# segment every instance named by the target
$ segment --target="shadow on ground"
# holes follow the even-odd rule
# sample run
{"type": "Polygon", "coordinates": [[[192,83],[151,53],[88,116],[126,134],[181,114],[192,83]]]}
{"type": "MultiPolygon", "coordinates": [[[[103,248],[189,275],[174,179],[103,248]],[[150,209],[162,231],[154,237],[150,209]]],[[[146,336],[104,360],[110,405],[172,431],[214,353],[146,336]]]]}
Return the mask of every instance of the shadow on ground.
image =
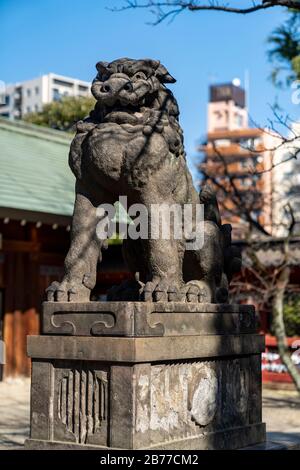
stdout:
{"type": "Polygon", "coordinates": [[[299,444],[300,446],[300,433],[296,432],[297,433],[289,432],[269,432],[267,433],[268,437],[268,440],[273,442],[286,443],[295,444],[299,444]]]}
{"type": "MultiPolygon", "coordinates": [[[[281,397],[283,396],[276,397],[264,396],[263,399],[263,405],[264,407],[275,408],[282,408],[289,409],[300,410],[300,398],[298,399],[294,395],[290,397],[281,397]]],[[[277,392],[272,392],[275,393],[277,392]]]]}

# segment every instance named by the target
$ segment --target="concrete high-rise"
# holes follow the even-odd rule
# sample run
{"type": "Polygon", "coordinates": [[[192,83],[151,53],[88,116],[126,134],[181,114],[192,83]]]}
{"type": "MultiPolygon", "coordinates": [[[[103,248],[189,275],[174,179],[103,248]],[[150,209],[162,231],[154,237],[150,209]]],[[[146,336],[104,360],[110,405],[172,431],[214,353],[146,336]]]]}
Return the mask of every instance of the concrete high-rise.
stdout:
{"type": "Polygon", "coordinates": [[[0,102],[0,116],[7,117],[13,119],[21,119],[28,113],[40,111],[44,104],[59,100],[64,96],[90,96],[90,83],[85,81],[60,75],[50,73],[36,78],[18,83],[5,86],[1,91],[0,102]]]}
{"type": "Polygon", "coordinates": [[[210,86],[210,96],[208,107],[207,135],[205,141],[200,145],[199,149],[204,156],[200,166],[205,178],[211,181],[218,191],[218,198],[223,220],[232,224],[234,238],[243,238],[249,229],[249,217],[247,221],[246,212],[250,215],[251,219],[261,225],[268,233],[272,234],[272,168],[274,153],[274,149],[278,143],[279,137],[269,131],[255,127],[250,127],[248,121],[248,112],[246,104],[246,94],[244,89],[232,83],[210,86]]]}

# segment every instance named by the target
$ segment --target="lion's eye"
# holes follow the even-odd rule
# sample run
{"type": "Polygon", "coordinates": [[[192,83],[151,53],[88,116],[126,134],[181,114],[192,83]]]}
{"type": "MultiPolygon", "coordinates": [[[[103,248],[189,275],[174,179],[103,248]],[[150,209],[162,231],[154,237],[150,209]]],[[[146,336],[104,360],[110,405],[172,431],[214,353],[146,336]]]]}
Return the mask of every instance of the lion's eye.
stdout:
{"type": "Polygon", "coordinates": [[[146,75],[142,72],[137,72],[134,76],[135,79],[141,79],[146,80],[146,75]]]}

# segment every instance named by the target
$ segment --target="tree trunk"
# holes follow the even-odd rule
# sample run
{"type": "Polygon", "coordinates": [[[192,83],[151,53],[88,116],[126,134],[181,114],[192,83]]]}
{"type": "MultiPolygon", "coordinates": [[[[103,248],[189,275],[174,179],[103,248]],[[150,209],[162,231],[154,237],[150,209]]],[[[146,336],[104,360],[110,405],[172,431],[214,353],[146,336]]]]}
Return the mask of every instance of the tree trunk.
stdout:
{"type": "Polygon", "coordinates": [[[290,355],[289,348],[287,342],[283,313],[284,299],[285,291],[289,281],[290,275],[290,268],[287,266],[282,270],[278,279],[276,291],[273,297],[272,302],[272,323],[275,335],[277,341],[279,354],[282,361],[291,376],[296,387],[300,394],[300,372],[296,365],[293,362],[290,355]]]}

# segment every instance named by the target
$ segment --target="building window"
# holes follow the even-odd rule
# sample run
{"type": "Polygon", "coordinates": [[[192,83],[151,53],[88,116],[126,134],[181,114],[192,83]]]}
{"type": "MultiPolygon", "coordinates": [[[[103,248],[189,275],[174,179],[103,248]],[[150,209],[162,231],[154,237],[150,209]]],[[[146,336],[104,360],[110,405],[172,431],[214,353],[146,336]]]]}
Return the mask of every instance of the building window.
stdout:
{"type": "Polygon", "coordinates": [[[62,86],[70,88],[72,88],[74,84],[63,80],[57,79],[53,79],[53,83],[56,85],[62,86]]]}
{"type": "Polygon", "coordinates": [[[241,168],[245,169],[249,168],[250,164],[249,165],[249,160],[247,159],[242,159],[240,162],[241,168]]]}
{"type": "Polygon", "coordinates": [[[31,107],[29,106],[27,106],[26,111],[27,113],[31,113],[31,107]]]}
{"type": "Polygon", "coordinates": [[[61,97],[59,90],[57,88],[53,88],[52,92],[52,96],[54,101],[59,101],[61,97]]]}
{"type": "Polygon", "coordinates": [[[243,125],[243,119],[241,115],[237,113],[235,116],[235,122],[237,126],[241,128],[243,125]]]}
{"type": "Polygon", "coordinates": [[[10,102],[10,96],[8,95],[2,95],[1,98],[0,106],[9,106],[10,102]]]}
{"type": "Polygon", "coordinates": [[[31,89],[27,89],[27,97],[29,98],[31,95],[31,89]]]}
{"type": "Polygon", "coordinates": [[[37,104],[36,103],[34,107],[36,113],[37,112],[39,111],[39,108],[37,104]]]}
{"type": "Polygon", "coordinates": [[[241,178],[240,182],[241,186],[245,187],[249,187],[251,184],[251,180],[250,180],[247,178],[241,178]]]}
{"type": "Polygon", "coordinates": [[[214,113],[216,120],[221,120],[222,118],[222,114],[221,112],[217,110],[217,111],[214,112],[214,113]]]}
{"type": "Polygon", "coordinates": [[[214,142],[216,146],[225,147],[230,146],[231,142],[230,139],[216,139],[214,142]]]}
{"type": "Polygon", "coordinates": [[[80,85],[79,83],[78,88],[78,90],[81,92],[86,92],[88,91],[88,87],[86,86],[80,85]]]}
{"type": "Polygon", "coordinates": [[[254,145],[255,145],[257,146],[262,144],[263,142],[262,138],[260,137],[256,137],[254,140],[254,145]]]}
{"type": "Polygon", "coordinates": [[[257,138],[250,138],[246,139],[241,139],[239,144],[245,148],[252,150],[255,150],[258,143],[256,139],[257,138]]]}
{"type": "Polygon", "coordinates": [[[37,85],[35,88],[35,95],[38,95],[39,93],[39,88],[37,85]]]}

